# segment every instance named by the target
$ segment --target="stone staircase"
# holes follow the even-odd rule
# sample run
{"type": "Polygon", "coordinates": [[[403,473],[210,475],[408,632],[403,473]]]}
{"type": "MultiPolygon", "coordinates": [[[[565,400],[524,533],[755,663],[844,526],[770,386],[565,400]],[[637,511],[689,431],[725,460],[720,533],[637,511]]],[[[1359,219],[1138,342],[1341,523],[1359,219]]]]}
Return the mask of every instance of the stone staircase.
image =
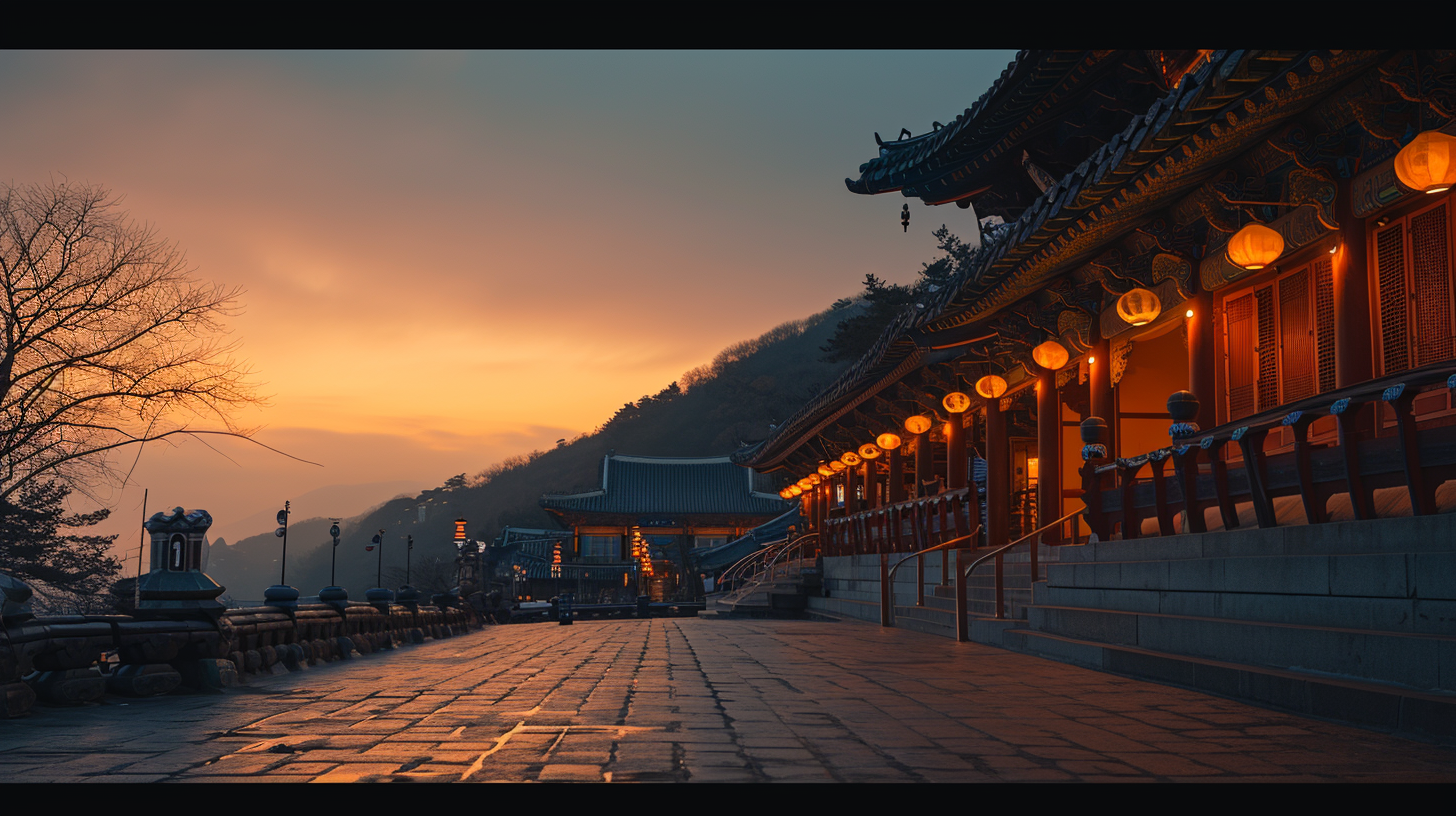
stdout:
{"type": "Polygon", "coordinates": [[[1444,738],[1456,738],[1456,515],[1443,515],[1245,530],[1101,543],[1066,549],[1060,563],[1049,565],[1046,581],[1036,584],[1027,628],[1005,632],[1001,644],[1009,648],[1118,673],[1168,682],[1309,714],[1444,738]]]}
{"type": "Polygon", "coordinates": [[[784,571],[788,574],[776,579],[764,579],[745,591],[709,595],[707,600],[709,606],[698,615],[703,618],[762,618],[797,619],[805,616],[809,597],[822,594],[822,568],[815,559],[806,559],[801,562],[789,565],[784,571]]]}

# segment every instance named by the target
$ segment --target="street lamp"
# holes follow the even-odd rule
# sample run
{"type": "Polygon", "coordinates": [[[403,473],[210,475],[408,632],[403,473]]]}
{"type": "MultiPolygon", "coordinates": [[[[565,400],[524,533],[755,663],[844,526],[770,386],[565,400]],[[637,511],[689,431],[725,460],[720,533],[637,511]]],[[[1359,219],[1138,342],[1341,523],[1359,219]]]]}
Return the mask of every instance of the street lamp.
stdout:
{"type": "Polygon", "coordinates": [[[339,539],[341,530],[338,523],[340,519],[331,519],[332,525],[329,531],[333,541],[333,548],[331,554],[331,586],[336,586],[336,579],[335,575],[336,569],[337,548],[339,544],[339,539]]]}
{"type": "Polygon", "coordinates": [[[275,535],[283,539],[282,556],[280,563],[280,586],[286,585],[286,558],[287,528],[291,505],[291,501],[285,501],[285,508],[278,511],[277,516],[278,529],[275,531],[275,535]]]}

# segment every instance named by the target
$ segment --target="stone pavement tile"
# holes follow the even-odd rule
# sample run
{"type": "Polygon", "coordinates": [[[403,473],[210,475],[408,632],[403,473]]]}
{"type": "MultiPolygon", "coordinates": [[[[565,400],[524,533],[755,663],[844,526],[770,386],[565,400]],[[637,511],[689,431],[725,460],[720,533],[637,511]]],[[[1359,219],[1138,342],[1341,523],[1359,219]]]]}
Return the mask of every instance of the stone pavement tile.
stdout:
{"type": "Polygon", "coordinates": [[[314,776],[327,772],[338,765],[338,763],[324,762],[300,761],[282,764],[271,770],[270,773],[277,774],[305,775],[314,776]]]}
{"type": "Polygon", "coordinates": [[[537,778],[542,782],[599,782],[603,779],[601,766],[593,764],[577,764],[561,762],[554,762],[543,767],[537,778]]]}
{"type": "Polygon", "coordinates": [[[807,749],[801,748],[748,748],[744,751],[751,761],[760,762],[797,762],[801,761],[810,762],[815,761],[815,755],[807,749]]]}
{"type": "Polygon", "coordinates": [[[1185,755],[1189,759],[1230,773],[1254,775],[1272,775],[1290,772],[1288,768],[1269,762],[1254,756],[1233,752],[1223,753],[1201,753],[1185,755]]]}
{"type": "Polygon", "coordinates": [[[759,766],[759,770],[771,781],[816,782],[835,782],[834,776],[828,769],[818,765],[782,764],[774,763],[759,766]]]}
{"type": "Polygon", "coordinates": [[[147,783],[168,781],[171,776],[164,774],[145,774],[111,773],[104,775],[98,775],[75,780],[84,783],[147,783]]]}
{"type": "Polygon", "coordinates": [[[1076,777],[1064,771],[1050,768],[1031,768],[1029,769],[1011,769],[995,772],[992,776],[1003,781],[1014,782],[1040,782],[1073,781],[1076,777]]]}
{"type": "Polygon", "coordinates": [[[382,761],[382,758],[405,757],[412,757],[432,753],[434,746],[438,743],[432,742],[385,742],[368,748],[360,752],[362,756],[371,758],[371,761],[382,761]]]}
{"type": "Polygon", "coordinates": [[[215,762],[195,767],[183,772],[184,775],[247,775],[258,774],[287,761],[289,757],[285,755],[262,754],[239,755],[235,754],[222,757],[215,762]]]}
{"type": "Polygon", "coordinates": [[[377,763],[357,762],[342,764],[310,780],[314,782],[335,783],[360,781],[365,778],[391,774],[398,770],[402,767],[400,763],[377,763]]]}
{"type": "Polygon", "coordinates": [[[240,783],[255,784],[277,783],[296,784],[300,782],[302,778],[283,775],[265,775],[238,776],[234,775],[191,775],[169,778],[167,782],[173,782],[193,784],[200,783],[211,783],[236,784],[240,783]]]}
{"type": "Polygon", "coordinates": [[[862,766],[837,766],[833,766],[833,772],[848,782],[866,783],[873,782],[903,782],[914,781],[917,777],[899,769],[882,765],[862,766]]]}
{"type": "Polygon", "coordinates": [[[746,768],[707,767],[689,769],[688,781],[693,782],[720,783],[746,783],[758,781],[758,777],[750,770],[746,768]]]}
{"type": "Polygon", "coordinates": [[[936,769],[940,770],[973,769],[974,765],[954,754],[942,751],[929,751],[917,749],[888,749],[887,753],[896,761],[905,766],[920,769],[936,769]]]}
{"type": "Polygon", "coordinates": [[[1079,777],[1100,776],[1151,777],[1148,772],[1122,763],[1102,760],[1058,760],[1055,767],[1079,777]]]}
{"type": "Polygon", "coordinates": [[[1139,753],[1109,752],[1107,757],[1159,776],[1186,776],[1219,775],[1225,773],[1222,769],[1201,764],[1181,756],[1153,752],[1139,753]]]}
{"type": "Polygon", "coordinates": [[[996,781],[996,776],[970,769],[955,770],[931,768],[917,769],[917,773],[920,778],[929,782],[960,784],[996,781]]]}

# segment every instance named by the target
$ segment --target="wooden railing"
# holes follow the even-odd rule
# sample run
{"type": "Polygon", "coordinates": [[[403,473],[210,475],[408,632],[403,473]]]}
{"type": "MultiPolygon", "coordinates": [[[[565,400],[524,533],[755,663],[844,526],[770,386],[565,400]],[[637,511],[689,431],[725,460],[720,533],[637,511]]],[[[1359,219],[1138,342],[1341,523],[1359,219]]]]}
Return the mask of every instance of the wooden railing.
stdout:
{"type": "Polygon", "coordinates": [[[828,556],[920,551],[954,538],[968,536],[973,526],[978,526],[980,510],[973,488],[961,488],[929,496],[856,512],[842,517],[825,519],[823,553],[828,556]]]}
{"type": "Polygon", "coordinates": [[[1330,497],[1348,493],[1355,519],[1376,518],[1375,490],[1404,486],[1414,515],[1434,514],[1436,486],[1456,476],[1456,424],[1416,426],[1419,415],[1417,399],[1436,400],[1445,408],[1446,393],[1456,392],[1456,364],[1446,361],[1304,399],[1205,431],[1180,422],[1173,425],[1174,444],[1138,456],[1110,461],[1098,458],[1096,431],[1084,437],[1084,498],[1089,526],[1103,540],[1119,531],[1124,539],[1140,537],[1143,519],[1157,518],[1159,536],[1180,532],[1176,519],[1181,512],[1187,532],[1206,532],[1205,509],[1217,507],[1225,530],[1239,527],[1238,504],[1250,503],[1258,527],[1276,526],[1274,498],[1298,495],[1308,524],[1327,522],[1330,497]],[[1310,426],[1322,417],[1334,417],[1334,438],[1319,442],[1310,440],[1310,426]],[[1287,428],[1293,443],[1275,451],[1265,451],[1269,435],[1287,428]],[[1386,416],[1393,418],[1393,433],[1377,437],[1373,432],[1386,416]]]}

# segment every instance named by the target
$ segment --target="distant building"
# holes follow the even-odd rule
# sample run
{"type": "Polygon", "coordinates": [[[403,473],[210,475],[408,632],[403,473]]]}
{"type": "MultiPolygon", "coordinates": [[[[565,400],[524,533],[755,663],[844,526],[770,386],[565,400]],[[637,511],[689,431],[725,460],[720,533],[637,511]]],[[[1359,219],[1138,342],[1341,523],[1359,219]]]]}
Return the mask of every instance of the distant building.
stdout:
{"type": "Polygon", "coordinates": [[[696,575],[682,575],[693,550],[721,546],[792,508],[774,489],[772,478],[732,463],[728,457],[672,458],[609,454],[602,459],[599,489],[575,494],[547,494],[539,505],[573,532],[570,548],[563,547],[561,574],[562,589],[576,589],[580,603],[634,598],[639,594],[649,594],[657,601],[700,597],[703,588],[696,575]],[[639,551],[646,547],[645,558],[633,558],[634,542],[639,551]],[[643,566],[650,562],[650,576],[643,566]]]}

